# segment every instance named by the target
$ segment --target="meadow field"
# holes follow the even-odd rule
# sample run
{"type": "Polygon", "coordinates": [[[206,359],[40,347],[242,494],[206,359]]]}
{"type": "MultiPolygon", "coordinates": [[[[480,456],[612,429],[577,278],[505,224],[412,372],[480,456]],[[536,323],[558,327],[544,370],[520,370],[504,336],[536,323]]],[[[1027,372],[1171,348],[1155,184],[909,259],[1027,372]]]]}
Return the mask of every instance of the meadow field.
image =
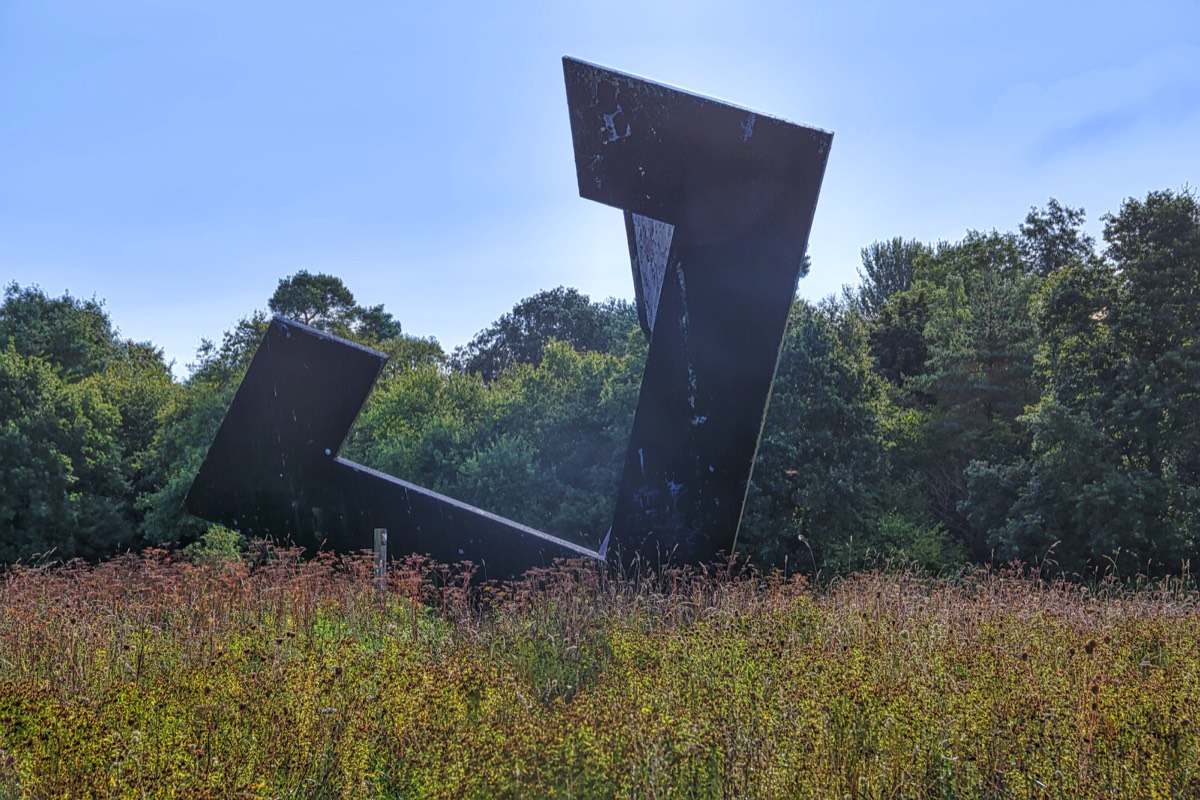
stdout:
{"type": "Polygon", "coordinates": [[[1082,584],[1046,580],[1024,569],[982,570],[939,580],[901,571],[863,573],[813,586],[804,576],[756,575],[732,566],[617,577],[576,564],[535,572],[518,585],[464,588],[468,572],[411,560],[394,565],[382,595],[371,584],[369,558],[301,560],[286,550],[255,558],[184,559],[153,551],[92,566],[16,567],[0,576],[0,797],[42,798],[759,797],[910,798],[941,797],[1194,797],[1200,794],[1200,594],[1190,579],[1082,584]]]}

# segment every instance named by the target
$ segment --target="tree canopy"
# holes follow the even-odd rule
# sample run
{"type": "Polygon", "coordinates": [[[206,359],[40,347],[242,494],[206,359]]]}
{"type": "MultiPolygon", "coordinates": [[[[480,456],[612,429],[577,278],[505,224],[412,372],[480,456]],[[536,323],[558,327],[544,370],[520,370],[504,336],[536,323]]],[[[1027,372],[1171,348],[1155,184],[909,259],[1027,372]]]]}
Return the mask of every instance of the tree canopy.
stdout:
{"type": "Polygon", "coordinates": [[[401,324],[380,304],[366,307],[358,305],[351,290],[336,276],[302,270],[282,280],[268,302],[269,311],[325,331],[370,342],[380,342],[401,336],[401,324]]]}
{"type": "Polygon", "coordinates": [[[347,326],[355,320],[359,310],[352,293],[344,284],[340,278],[322,273],[313,274],[304,269],[291,276],[280,280],[276,290],[268,301],[268,307],[273,312],[323,330],[339,326],[347,326]]]}
{"type": "Polygon", "coordinates": [[[611,353],[621,352],[632,327],[637,324],[636,314],[630,303],[611,299],[597,304],[575,289],[558,287],[552,290],[543,291],[521,301],[492,325],[478,334],[466,345],[456,350],[451,359],[451,365],[460,371],[475,373],[490,381],[515,364],[533,364],[540,361],[544,349],[551,340],[566,342],[577,350],[611,353]]]}

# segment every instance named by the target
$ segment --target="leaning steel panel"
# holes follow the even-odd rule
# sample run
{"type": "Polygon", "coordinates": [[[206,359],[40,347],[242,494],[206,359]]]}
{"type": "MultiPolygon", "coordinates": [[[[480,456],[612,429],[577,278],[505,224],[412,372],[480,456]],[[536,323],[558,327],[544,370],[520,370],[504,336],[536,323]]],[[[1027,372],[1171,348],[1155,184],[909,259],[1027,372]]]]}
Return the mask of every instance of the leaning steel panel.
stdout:
{"type": "Polygon", "coordinates": [[[270,324],[186,498],[185,505],[195,515],[236,528],[246,534],[290,539],[302,546],[348,552],[372,547],[373,528],[389,528],[397,553],[424,553],[446,563],[469,560],[481,566],[481,578],[508,578],[561,557],[600,559],[601,554],[336,456],[387,358],[384,354],[279,316],[270,324]]]}
{"type": "Polygon", "coordinates": [[[580,196],[625,210],[640,320],[652,338],[612,526],[610,549],[621,557],[698,563],[733,550],[789,310],[797,285],[832,135],[566,57],[564,71],[580,196]]]}

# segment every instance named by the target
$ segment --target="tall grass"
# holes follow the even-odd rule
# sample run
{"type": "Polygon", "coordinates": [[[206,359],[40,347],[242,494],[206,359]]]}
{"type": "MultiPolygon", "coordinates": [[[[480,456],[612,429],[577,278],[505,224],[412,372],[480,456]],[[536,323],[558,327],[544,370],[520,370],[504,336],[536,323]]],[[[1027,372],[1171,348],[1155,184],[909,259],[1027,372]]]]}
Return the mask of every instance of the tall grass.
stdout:
{"type": "Polygon", "coordinates": [[[256,560],[179,560],[155,550],[90,567],[14,568],[0,578],[0,796],[29,797],[984,797],[1190,797],[1200,795],[1200,595],[1180,580],[1128,588],[1111,581],[1089,587],[1045,580],[1019,571],[979,571],[947,581],[873,571],[814,589],[803,577],[757,576],[728,567],[618,577],[580,564],[533,572],[519,584],[467,589],[470,567],[452,570],[415,559],[395,565],[382,598],[374,592],[368,558],[300,560],[287,550],[256,560]]]}

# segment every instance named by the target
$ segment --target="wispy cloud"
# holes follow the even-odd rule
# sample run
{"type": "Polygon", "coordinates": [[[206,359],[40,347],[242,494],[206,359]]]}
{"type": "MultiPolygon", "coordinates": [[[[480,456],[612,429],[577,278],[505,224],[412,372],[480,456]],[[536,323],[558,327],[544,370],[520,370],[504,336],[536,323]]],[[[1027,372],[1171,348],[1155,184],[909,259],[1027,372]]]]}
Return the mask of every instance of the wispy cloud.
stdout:
{"type": "Polygon", "coordinates": [[[1027,83],[1015,86],[998,99],[993,110],[993,120],[1027,156],[1035,164],[1041,166],[1081,149],[1104,149],[1130,140],[1148,127],[1167,128],[1188,123],[1200,110],[1200,47],[1180,47],[1148,55],[1126,66],[1092,70],[1049,83],[1027,83]]]}

